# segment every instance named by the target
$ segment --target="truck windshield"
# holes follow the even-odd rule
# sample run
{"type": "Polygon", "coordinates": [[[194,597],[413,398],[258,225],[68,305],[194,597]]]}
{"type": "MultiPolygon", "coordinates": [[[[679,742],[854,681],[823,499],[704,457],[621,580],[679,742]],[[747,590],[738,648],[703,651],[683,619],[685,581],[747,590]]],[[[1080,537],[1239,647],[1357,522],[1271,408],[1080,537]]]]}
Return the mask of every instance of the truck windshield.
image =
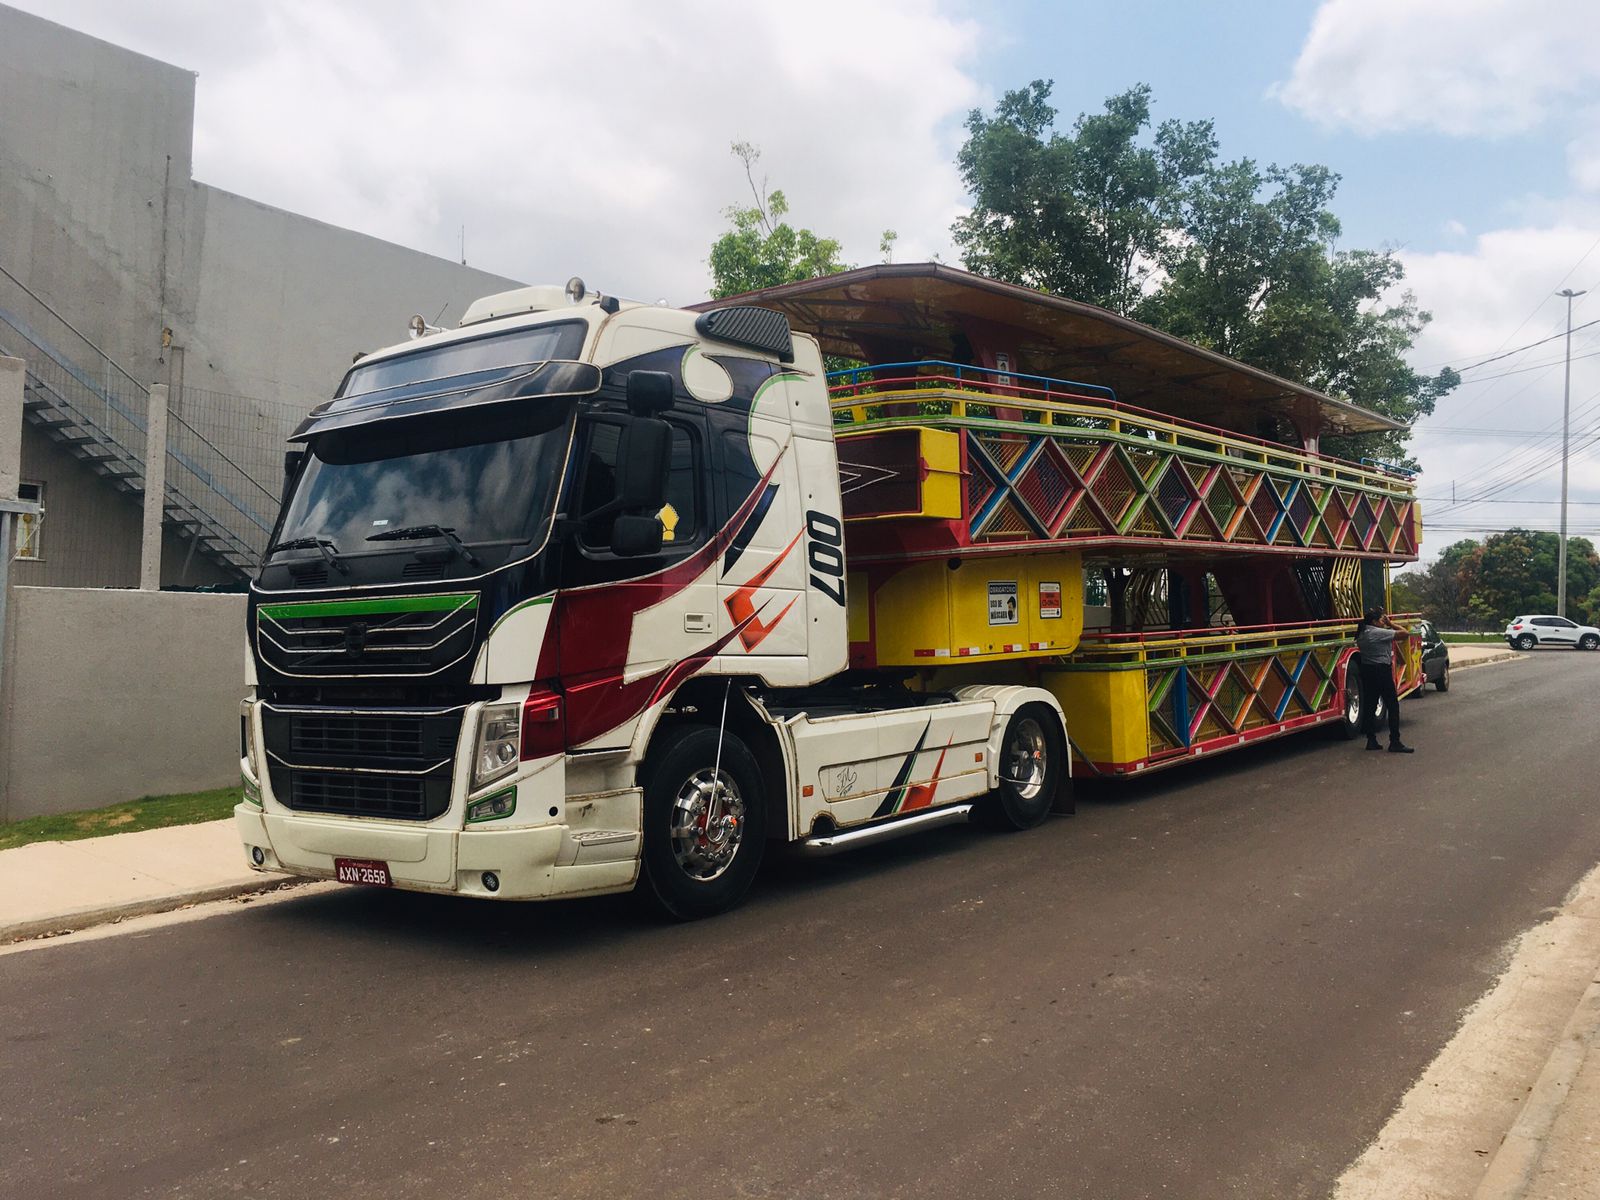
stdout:
{"type": "Polygon", "coordinates": [[[337,397],[351,398],[427,382],[470,381],[470,377],[554,359],[577,359],[581,353],[586,327],[582,321],[567,321],[445,344],[354,367],[346,377],[337,397]]]}
{"type": "Polygon", "coordinates": [[[504,562],[512,549],[543,538],[570,440],[572,401],[546,401],[497,406],[477,413],[420,417],[332,431],[314,438],[273,545],[314,538],[329,541],[337,553],[415,549],[409,541],[368,541],[375,535],[427,525],[450,529],[469,547],[503,546],[507,553],[486,556],[504,562]]]}

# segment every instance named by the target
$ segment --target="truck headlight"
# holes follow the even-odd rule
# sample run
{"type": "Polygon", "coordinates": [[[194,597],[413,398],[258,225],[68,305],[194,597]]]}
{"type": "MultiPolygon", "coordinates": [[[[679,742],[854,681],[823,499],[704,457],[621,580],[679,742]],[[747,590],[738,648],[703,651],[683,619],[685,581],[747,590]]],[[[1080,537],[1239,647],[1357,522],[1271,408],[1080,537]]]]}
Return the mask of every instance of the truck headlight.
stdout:
{"type": "Polygon", "coordinates": [[[256,748],[256,737],[252,703],[247,700],[240,703],[240,755],[245,760],[250,774],[259,776],[260,769],[256,748]]]}
{"type": "Polygon", "coordinates": [[[520,758],[521,728],[521,706],[516,704],[497,704],[487,706],[480,712],[473,772],[474,790],[515,771],[520,758]]]}

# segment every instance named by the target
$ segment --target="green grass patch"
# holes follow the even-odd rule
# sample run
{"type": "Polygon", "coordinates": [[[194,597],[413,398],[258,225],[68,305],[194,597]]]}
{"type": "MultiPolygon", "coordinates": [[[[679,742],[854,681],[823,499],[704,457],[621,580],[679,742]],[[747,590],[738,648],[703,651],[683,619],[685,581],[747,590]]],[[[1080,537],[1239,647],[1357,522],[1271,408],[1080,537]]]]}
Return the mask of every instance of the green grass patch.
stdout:
{"type": "Polygon", "coordinates": [[[1456,633],[1441,633],[1442,640],[1447,643],[1504,643],[1505,639],[1502,633],[1468,633],[1458,632],[1456,633]]]}
{"type": "Polygon", "coordinates": [[[197,793],[145,798],[90,811],[33,817],[0,824],[0,851],[36,842],[76,840],[106,835],[197,823],[227,818],[241,799],[241,791],[237,786],[197,793]]]}

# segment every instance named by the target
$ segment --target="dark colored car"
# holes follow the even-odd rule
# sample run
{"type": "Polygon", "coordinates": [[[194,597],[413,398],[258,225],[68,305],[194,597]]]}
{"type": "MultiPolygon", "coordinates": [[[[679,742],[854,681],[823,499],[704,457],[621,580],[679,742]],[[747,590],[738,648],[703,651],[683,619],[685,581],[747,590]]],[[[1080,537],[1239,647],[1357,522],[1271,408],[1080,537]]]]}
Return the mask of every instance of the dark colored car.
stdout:
{"type": "Polygon", "coordinates": [[[1447,692],[1449,685],[1449,651],[1432,622],[1424,620],[1417,623],[1413,630],[1421,639],[1422,649],[1423,683],[1415,694],[1420,695],[1431,682],[1439,692],[1447,692]]]}

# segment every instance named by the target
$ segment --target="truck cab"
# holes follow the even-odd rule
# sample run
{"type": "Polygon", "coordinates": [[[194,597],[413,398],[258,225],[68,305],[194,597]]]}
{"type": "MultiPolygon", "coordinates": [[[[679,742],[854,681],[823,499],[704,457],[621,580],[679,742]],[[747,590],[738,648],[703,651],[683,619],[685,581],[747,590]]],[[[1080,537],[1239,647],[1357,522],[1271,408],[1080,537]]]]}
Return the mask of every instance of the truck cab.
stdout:
{"type": "Polygon", "coordinates": [[[733,904],[749,885],[766,840],[803,841],[821,853],[882,829],[966,816],[979,796],[1015,825],[1043,819],[1067,766],[1059,706],[1042,689],[1014,686],[924,692],[887,677],[851,678],[841,478],[819,346],[773,311],[736,305],[699,314],[594,295],[576,281],[564,288],[527,288],[478,301],[456,330],[434,332],[359,359],[290,440],[282,511],[249,598],[249,687],[242,713],[240,835],[254,868],[412,889],[520,900],[645,888],[673,916],[699,916],[733,904]]]}

